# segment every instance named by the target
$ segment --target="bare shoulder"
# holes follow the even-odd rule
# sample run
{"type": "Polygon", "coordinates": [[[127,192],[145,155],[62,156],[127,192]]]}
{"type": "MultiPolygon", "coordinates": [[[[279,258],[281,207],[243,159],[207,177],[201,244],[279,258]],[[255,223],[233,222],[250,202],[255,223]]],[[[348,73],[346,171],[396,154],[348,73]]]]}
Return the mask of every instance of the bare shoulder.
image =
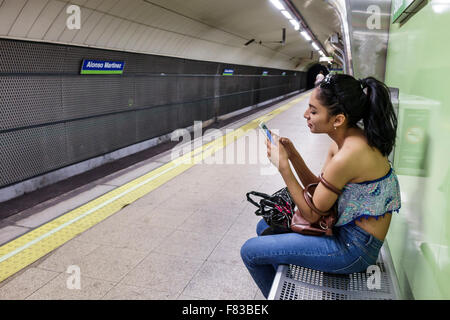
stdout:
{"type": "Polygon", "coordinates": [[[328,151],[330,156],[333,157],[339,150],[338,151],[338,146],[336,142],[334,141],[333,140],[330,146],[328,151]]]}
{"type": "Polygon", "coordinates": [[[336,186],[340,187],[348,183],[356,183],[376,179],[385,175],[390,167],[388,160],[376,148],[372,148],[368,143],[366,138],[363,133],[356,133],[346,138],[340,150],[334,141],[330,146],[326,164],[323,169],[324,177],[328,178],[334,182],[336,186]]]}
{"type": "Polygon", "coordinates": [[[340,189],[348,182],[355,178],[354,157],[352,157],[350,152],[344,151],[342,147],[329,160],[325,168],[324,167],[323,175],[326,180],[335,186],[340,189]]]}
{"type": "Polygon", "coordinates": [[[337,154],[338,150],[338,146],[335,142],[333,140],[328,150],[327,156],[324,164],[322,170],[323,173],[324,171],[330,162],[333,157],[337,154]]]}
{"type": "Polygon", "coordinates": [[[375,148],[369,146],[365,138],[357,137],[349,137],[334,158],[345,164],[345,168],[351,172],[347,174],[348,182],[355,183],[376,179],[385,175],[390,168],[390,165],[386,157],[385,157],[375,148]]]}
{"type": "Polygon", "coordinates": [[[352,161],[359,160],[356,158],[370,155],[373,151],[371,147],[368,144],[365,138],[357,136],[352,136],[347,138],[342,147],[335,155],[350,162],[352,161]]]}
{"type": "Polygon", "coordinates": [[[344,179],[350,181],[360,176],[360,173],[367,169],[367,166],[374,162],[371,159],[371,147],[360,137],[348,137],[343,145],[341,149],[337,149],[337,145],[334,154],[330,161],[329,165],[335,170],[340,172],[344,179]]]}

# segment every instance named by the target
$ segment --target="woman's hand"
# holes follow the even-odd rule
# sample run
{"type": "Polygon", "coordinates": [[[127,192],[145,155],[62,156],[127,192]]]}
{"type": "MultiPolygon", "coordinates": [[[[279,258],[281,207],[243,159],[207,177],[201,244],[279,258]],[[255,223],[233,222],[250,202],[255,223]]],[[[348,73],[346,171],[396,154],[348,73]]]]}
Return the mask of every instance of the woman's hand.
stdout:
{"type": "Polygon", "coordinates": [[[290,159],[298,153],[296,149],[291,140],[285,137],[280,137],[277,135],[271,132],[271,134],[275,141],[278,141],[282,144],[288,155],[288,159],[290,159]]]}
{"type": "Polygon", "coordinates": [[[285,137],[280,137],[282,138],[279,138],[280,143],[283,145],[288,155],[288,159],[292,159],[293,156],[297,154],[297,151],[291,140],[285,137]]]}
{"type": "Polygon", "coordinates": [[[266,139],[265,143],[267,147],[267,155],[269,159],[274,166],[278,168],[279,172],[280,171],[290,167],[289,166],[288,154],[284,146],[280,143],[279,136],[275,135],[276,134],[271,134],[275,144],[272,144],[269,139],[266,139]]]}

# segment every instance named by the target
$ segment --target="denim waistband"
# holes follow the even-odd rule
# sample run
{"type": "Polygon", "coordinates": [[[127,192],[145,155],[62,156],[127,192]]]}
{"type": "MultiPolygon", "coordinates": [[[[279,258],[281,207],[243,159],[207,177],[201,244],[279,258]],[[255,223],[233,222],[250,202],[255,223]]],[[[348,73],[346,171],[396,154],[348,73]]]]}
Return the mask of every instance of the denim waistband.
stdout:
{"type": "Polygon", "coordinates": [[[378,239],[363,229],[353,223],[349,223],[349,224],[336,228],[340,238],[346,241],[357,242],[365,247],[371,251],[373,250],[378,251],[380,250],[384,242],[378,239]]]}

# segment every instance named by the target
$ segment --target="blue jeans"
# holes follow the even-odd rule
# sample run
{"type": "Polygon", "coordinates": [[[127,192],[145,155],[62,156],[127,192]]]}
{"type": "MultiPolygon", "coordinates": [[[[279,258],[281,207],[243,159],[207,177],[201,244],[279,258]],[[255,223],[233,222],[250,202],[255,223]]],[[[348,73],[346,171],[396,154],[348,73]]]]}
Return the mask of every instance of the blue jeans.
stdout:
{"type": "Polygon", "coordinates": [[[329,273],[346,274],[365,271],[371,265],[375,265],[383,242],[370,234],[353,223],[334,228],[334,236],[313,236],[290,233],[260,236],[263,231],[269,226],[262,219],[257,226],[258,237],[248,239],[241,249],[241,256],[244,263],[263,295],[267,298],[279,264],[292,264],[329,273]]]}

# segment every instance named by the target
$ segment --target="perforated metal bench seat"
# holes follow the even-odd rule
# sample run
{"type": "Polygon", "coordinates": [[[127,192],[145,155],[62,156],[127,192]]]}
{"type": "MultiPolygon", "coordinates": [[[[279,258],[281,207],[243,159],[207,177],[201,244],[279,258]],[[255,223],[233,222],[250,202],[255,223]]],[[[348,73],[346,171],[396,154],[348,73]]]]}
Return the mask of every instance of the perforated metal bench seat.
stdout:
{"type": "Polygon", "coordinates": [[[365,272],[342,275],[326,273],[294,265],[279,265],[268,299],[271,300],[390,300],[398,298],[398,290],[396,276],[392,264],[386,242],[381,249],[377,264],[381,272],[378,284],[377,282],[374,289],[373,274],[366,274],[365,272]],[[371,281],[368,286],[368,279],[371,281]]]}

